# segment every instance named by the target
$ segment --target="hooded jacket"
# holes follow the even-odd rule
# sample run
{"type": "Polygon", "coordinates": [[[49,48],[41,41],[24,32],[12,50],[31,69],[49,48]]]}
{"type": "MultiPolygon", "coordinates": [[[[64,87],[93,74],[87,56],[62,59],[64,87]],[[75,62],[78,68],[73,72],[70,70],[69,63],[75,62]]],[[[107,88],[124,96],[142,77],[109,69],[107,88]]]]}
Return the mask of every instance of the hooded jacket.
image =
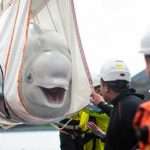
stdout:
{"type": "Polygon", "coordinates": [[[106,144],[105,146],[105,150],[130,150],[134,147],[136,146],[137,142],[136,136],[134,130],[132,126],[132,122],[137,108],[142,101],[140,100],[144,98],[144,96],[137,94],[136,94],[134,90],[128,89],[125,91],[124,91],[118,96],[114,99],[113,98],[112,103],[114,107],[109,107],[111,106],[105,103],[101,103],[97,106],[99,107],[109,115],[110,115],[110,121],[109,125],[105,139],[106,144]]]}

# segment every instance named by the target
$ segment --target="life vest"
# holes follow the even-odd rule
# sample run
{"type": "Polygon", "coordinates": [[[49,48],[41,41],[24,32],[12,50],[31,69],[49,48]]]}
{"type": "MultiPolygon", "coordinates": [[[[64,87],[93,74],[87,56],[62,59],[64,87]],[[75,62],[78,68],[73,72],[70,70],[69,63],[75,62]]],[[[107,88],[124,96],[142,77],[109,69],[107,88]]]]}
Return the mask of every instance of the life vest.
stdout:
{"type": "Polygon", "coordinates": [[[141,104],[136,114],[133,122],[133,126],[135,127],[137,133],[138,139],[139,137],[139,142],[140,150],[150,150],[150,101],[146,102],[145,102],[141,104]]]}
{"type": "MultiPolygon", "coordinates": [[[[82,130],[84,131],[91,132],[91,130],[89,130],[87,124],[88,126],[88,121],[91,121],[92,118],[92,121],[95,121],[96,125],[100,127],[103,131],[106,131],[107,129],[109,119],[107,115],[103,113],[99,112],[97,112],[90,110],[86,108],[81,111],[80,112],[80,125],[79,125],[82,130]]],[[[104,148],[104,144],[100,139],[96,138],[94,139],[92,139],[84,145],[84,150],[103,150],[104,148]]]]}
{"type": "MultiPolygon", "coordinates": [[[[72,131],[77,132],[83,139],[84,141],[84,135],[85,135],[92,132],[88,127],[88,122],[92,120],[93,121],[104,131],[108,130],[107,129],[109,119],[107,115],[101,112],[95,112],[94,110],[90,110],[87,108],[85,108],[80,111],[74,114],[71,118],[65,119],[61,121],[61,125],[59,122],[59,125],[65,132],[62,133],[67,133],[67,131],[69,136],[69,130],[70,132],[71,130],[70,134],[72,138],[73,133],[72,131]],[[65,125],[69,120],[70,119],[71,121],[66,125],[65,125]],[[64,124],[64,129],[63,126],[63,122],[64,124]]],[[[104,144],[100,139],[95,136],[95,138],[92,138],[85,143],[83,147],[84,147],[84,150],[103,150],[104,148],[104,144]]],[[[61,133],[61,130],[60,131],[61,133]]]]}

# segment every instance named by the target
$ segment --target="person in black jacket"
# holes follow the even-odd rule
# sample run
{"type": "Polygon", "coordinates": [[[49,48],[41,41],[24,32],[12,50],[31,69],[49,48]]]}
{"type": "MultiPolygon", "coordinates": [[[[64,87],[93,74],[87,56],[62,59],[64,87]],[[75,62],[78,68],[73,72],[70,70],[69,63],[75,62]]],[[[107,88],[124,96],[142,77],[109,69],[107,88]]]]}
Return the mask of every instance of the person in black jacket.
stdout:
{"type": "Polygon", "coordinates": [[[149,31],[145,33],[141,40],[140,45],[141,47],[139,52],[143,55],[146,67],[145,69],[135,75],[132,79],[131,85],[133,88],[136,87],[136,90],[140,93],[144,94],[146,102],[150,100],[150,31],[149,31]]]}
{"type": "Polygon", "coordinates": [[[123,61],[112,61],[107,63],[102,67],[100,74],[101,89],[100,89],[102,97],[93,91],[92,95],[92,102],[102,109],[104,111],[110,116],[110,121],[108,129],[106,135],[104,139],[106,143],[105,146],[105,150],[132,150],[136,147],[137,141],[136,136],[134,130],[132,126],[132,121],[137,108],[141,102],[141,100],[144,97],[135,93],[135,90],[129,88],[130,80],[130,74],[128,69],[126,65],[123,61]],[[112,103],[113,107],[110,105],[112,103]]]}
{"type": "MultiPolygon", "coordinates": [[[[133,121],[133,125],[137,134],[137,137],[139,141],[140,150],[150,150],[150,114],[150,99],[144,102],[144,103],[140,105],[138,110],[135,116],[133,121]]],[[[140,52],[144,55],[144,59],[146,64],[146,68],[145,69],[146,73],[149,78],[148,79],[150,82],[150,32],[147,32],[141,40],[141,50],[140,52]]],[[[147,81],[147,85],[149,86],[149,84],[147,81]]],[[[141,87],[144,88],[148,88],[146,87],[141,87]]]]}

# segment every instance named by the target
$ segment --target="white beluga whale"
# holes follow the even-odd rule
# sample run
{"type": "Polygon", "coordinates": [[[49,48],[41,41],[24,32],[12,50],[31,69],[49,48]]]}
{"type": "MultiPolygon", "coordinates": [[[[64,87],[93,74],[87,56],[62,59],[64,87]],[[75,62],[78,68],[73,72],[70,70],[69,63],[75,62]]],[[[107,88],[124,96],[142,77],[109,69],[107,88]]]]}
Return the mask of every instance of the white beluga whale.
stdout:
{"type": "Polygon", "coordinates": [[[69,106],[70,102],[69,101],[70,97],[69,90],[71,82],[71,57],[65,41],[62,36],[57,33],[53,31],[41,31],[37,25],[31,24],[29,28],[29,46],[28,46],[25,58],[26,58],[25,62],[22,69],[24,70],[22,73],[22,84],[20,84],[19,90],[22,96],[22,102],[28,111],[33,115],[40,117],[50,117],[52,118],[63,115],[66,110],[69,106]],[[35,32],[38,30],[39,32],[35,32]]]}

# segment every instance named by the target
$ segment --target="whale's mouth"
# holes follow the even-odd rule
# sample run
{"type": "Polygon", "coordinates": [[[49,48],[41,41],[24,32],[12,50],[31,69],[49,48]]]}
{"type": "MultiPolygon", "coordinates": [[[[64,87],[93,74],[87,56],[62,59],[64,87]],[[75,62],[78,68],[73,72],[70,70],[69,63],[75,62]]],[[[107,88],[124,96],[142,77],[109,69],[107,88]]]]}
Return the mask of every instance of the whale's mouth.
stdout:
{"type": "Polygon", "coordinates": [[[49,103],[56,104],[61,104],[63,102],[65,93],[65,89],[63,88],[57,87],[53,88],[49,88],[41,87],[40,88],[43,92],[47,99],[49,103]]]}

